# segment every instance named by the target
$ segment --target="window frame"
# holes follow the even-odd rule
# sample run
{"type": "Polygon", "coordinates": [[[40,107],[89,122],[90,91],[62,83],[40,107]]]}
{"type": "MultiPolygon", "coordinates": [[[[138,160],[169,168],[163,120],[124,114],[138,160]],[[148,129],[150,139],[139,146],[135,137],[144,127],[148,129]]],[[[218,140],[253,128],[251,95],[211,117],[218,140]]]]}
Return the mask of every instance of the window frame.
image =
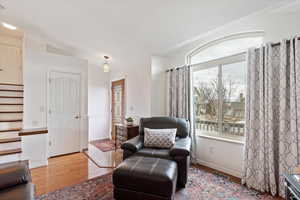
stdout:
{"type": "MultiPolygon", "coordinates": [[[[223,78],[223,66],[225,66],[231,64],[243,62],[246,62],[246,52],[242,52],[242,53],[232,55],[201,63],[193,64],[191,69],[192,69],[191,73],[195,72],[196,71],[201,71],[203,70],[217,67],[218,68],[218,132],[222,134],[223,129],[222,124],[223,124],[222,117],[219,113],[222,113],[223,103],[223,98],[220,92],[222,88],[223,78]]],[[[200,137],[218,140],[228,142],[242,144],[244,144],[244,141],[242,141],[231,139],[216,136],[204,135],[199,134],[196,136],[200,137]]],[[[193,87],[191,87],[191,98],[192,104],[190,105],[194,105],[193,98],[194,94],[193,87]]],[[[192,110],[192,121],[194,124],[195,120],[195,117],[194,110],[192,110]]],[[[193,82],[193,76],[191,76],[191,82],[193,82]]]]}
{"type": "MultiPolygon", "coordinates": [[[[237,39],[257,37],[262,37],[262,39],[264,38],[265,34],[265,32],[261,30],[258,30],[256,31],[242,32],[224,36],[207,42],[200,45],[197,45],[196,48],[195,48],[188,52],[187,53],[185,56],[185,63],[189,65],[191,65],[191,58],[200,52],[205,50],[206,49],[224,42],[237,39]]],[[[220,58],[221,59],[225,57],[220,58]]],[[[226,57],[228,57],[227,55],[226,57]]]]}
{"type": "MultiPolygon", "coordinates": [[[[215,45],[231,40],[239,39],[243,38],[262,37],[262,41],[264,39],[265,33],[263,30],[258,30],[256,31],[242,32],[224,36],[214,40],[208,41],[210,42],[203,43],[190,51],[185,55],[185,64],[191,66],[191,73],[193,73],[195,69],[196,70],[207,69],[207,68],[219,66],[221,64],[223,65],[230,64],[238,62],[242,62],[247,61],[246,56],[246,52],[243,52],[236,54],[215,59],[200,63],[192,64],[192,57],[196,55],[200,52],[215,45]]],[[[220,137],[209,136],[205,135],[197,135],[200,137],[212,139],[222,141],[233,143],[235,143],[243,145],[245,141],[232,140],[220,137]]],[[[190,105],[194,105],[194,100],[193,98],[194,94],[193,87],[190,87],[190,105]]],[[[191,107],[191,123],[194,124],[195,122],[194,106],[192,106],[191,107]]],[[[190,85],[193,85],[193,76],[191,76],[190,81],[190,85]]]]}

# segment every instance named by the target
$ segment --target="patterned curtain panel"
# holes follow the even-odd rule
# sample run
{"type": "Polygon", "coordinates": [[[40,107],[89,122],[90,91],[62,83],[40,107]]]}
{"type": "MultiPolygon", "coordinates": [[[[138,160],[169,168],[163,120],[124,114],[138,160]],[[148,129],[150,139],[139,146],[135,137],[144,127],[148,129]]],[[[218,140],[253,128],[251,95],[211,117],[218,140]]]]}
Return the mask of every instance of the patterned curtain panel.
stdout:
{"type": "Polygon", "coordinates": [[[167,72],[167,112],[169,116],[174,117],[187,118],[190,122],[191,133],[192,143],[191,162],[196,164],[196,144],[197,146],[196,140],[195,129],[192,116],[191,118],[191,112],[192,110],[190,98],[191,76],[191,70],[189,66],[186,66],[178,68],[173,68],[167,72]]]}
{"type": "Polygon", "coordinates": [[[283,197],[285,192],[283,174],[286,173],[291,173],[300,162],[300,44],[299,39],[295,38],[289,41],[283,41],[278,45],[273,45],[269,44],[259,49],[251,49],[248,53],[248,67],[246,107],[246,139],[242,182],[251,188],[264,192],[270,192],[274,195],[278,194],[283,197]]]}
{"type": "Polygon", "coordinates": [[[190,68],[189,66],[185,66],[183,67],[171,69],[167,72],[167,112],[169,116],[189,119],[190,118],[189,109],[190,104],[189,100],[190,74],[190,68]]]}

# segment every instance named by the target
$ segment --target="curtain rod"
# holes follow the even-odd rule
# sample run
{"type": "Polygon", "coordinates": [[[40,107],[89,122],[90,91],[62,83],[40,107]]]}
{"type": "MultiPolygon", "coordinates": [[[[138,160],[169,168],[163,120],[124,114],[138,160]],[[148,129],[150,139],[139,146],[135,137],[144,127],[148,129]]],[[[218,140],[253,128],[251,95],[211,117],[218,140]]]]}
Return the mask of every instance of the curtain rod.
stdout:
{"type": "MultiPolygon", "coordinates": [[[[281,44],[281,42],[276,42],[278,43],[274,43],[271,45],[272,47],[277,46],[281,44]]],[[[290,43],[291,40],[288,40],[285,42],[290,43]]],[[[300,40],[300,37],[298,37],[297,40],[300,40]]]]}
{"type": "Polygon", "coordinates": [[[187,65],[180,65],[182,66],[173,67],[166,70],[166,72],[173,71],[174,70],[178,70],[183,67],[187,65]]]}
{"type": "MultiPolygon", "coordinates": [[[[183,67],[187,65],[181,65],[183,66],[179,66],[174,68],[170,68],[165,71],[166,72],[172,71],[174,70],[178,70],[183,67]]],[[[278,43],[274,43],[271,45],[272,47],[277,46],[281,44],[281,42],[276,42],[278,43]]],[[[188,65],[191,67],[193,67],[193,66],[201,64],[201,63],[195,63],[197,64],[188,65]]],[[[243,52],[238,54],[232,55],[230,56],[235,56],[240,54],[244,54],[247,52],[243,52]]],[[[215,60],[207,61],[208,62],[212,62],[210,61],[219,60],[217,59],[213,59],[215,60]]],[[[221,57],[223,58],[218,58],[220,59],[227,58],[225,57],[221,57]]],[[[289,41],[291,40],[287,40],[287,43],[291,42],[289,41]]],[[[297,40],[300,40],[300,37],[298,37],[297,40]]],[[[257,48],[255,49],[260,49],[258,48],[257,48]]],[[[231,57],[229,56],[228,56],[226,57],[231,57]]],[[[207,63],[205,62],[204,62],[203,63],[207,63]]]]}

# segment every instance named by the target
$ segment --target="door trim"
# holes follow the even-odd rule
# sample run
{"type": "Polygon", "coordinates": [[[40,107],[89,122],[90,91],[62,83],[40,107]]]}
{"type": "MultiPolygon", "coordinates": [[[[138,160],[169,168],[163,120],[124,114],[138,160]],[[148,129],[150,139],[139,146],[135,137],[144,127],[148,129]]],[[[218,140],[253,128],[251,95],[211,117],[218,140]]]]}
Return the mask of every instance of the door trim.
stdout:
{"type": "Polygon", "coordinates": [[[115,127],[114,128],[113,119],[114,107],[113,103],[114,95],[113,90],[112,92],[114,86],[119,85],[121,85],[123,89],[122,92],[122,118],[125,119],[126,111],[126,100],[125,95],[126,91],[125,84],[125,78],[122,79],[114,81],[111,81],[111,88],[110,93],[111,91],[111,136],[113,139],[113,131],[115,127]]]}
{"type": "Polygon", "coordinates": [[[46,113],[46,122],[48,129],[47,151],[47,159],[51,157],[50,154],[50,145],[51,141],[50,140],[50,136],[51,132],[49,130],[49,114],[50,104],[49,106],[50,100],[50,74],[53,72],[68,74],[78,75],[79,77],[79,115],[81,116],[79,126],[79,147],[78,152],[81,152],[83,148],[82,147],[82,142],[83,144],[82,137],[83,139],[82,122],[83,119],[82,112],[82,73],[78,72],[66,71],[53,69],[49,69],[46,76],[46,113]]]}

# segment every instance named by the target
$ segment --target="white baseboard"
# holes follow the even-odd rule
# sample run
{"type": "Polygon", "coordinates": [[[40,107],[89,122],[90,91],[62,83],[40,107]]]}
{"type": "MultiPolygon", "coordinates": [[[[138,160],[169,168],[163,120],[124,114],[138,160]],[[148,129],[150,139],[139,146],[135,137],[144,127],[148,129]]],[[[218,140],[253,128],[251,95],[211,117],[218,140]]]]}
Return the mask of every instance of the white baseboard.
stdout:
{"type": "Polygon", "coordinates": [[[204,166],[220,171],[236,177],[241,178],[242,173],[241,171],[236,169],[232,169],[226,168],[211,162],[203,161],[204,160],[197,159],[197,163],[204,166]]]}
{"type": "Polygon", "coordinates": [[[40,167],[49,165],[48,164],[48,160],[43,160],[39,161],[29,161],[29,167],[30,169],[40,167]]]}

